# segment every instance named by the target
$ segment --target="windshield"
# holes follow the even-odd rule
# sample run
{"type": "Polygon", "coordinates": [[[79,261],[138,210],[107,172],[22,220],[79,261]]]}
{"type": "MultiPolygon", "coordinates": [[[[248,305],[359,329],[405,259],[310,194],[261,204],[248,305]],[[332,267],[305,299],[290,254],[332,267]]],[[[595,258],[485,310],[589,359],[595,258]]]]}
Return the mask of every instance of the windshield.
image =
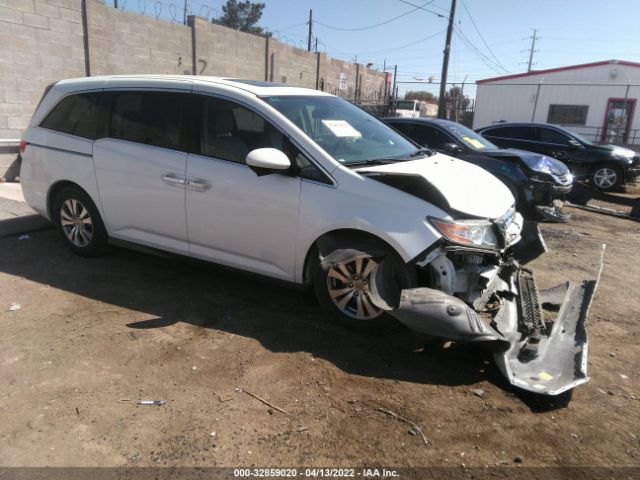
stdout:
{"type": "Polygon", "coordinates": [[[412,143],[365,111],[340,98],[331,96],[269,96],[262,99],[283,114],[336,160],[347,165],[381,159],[399,159],[408,157],[418,150],[412,143]]]}
{"type": "Polygon", "coordinates": [[[397,109],[408,110],[414,111],[412,110],[414,110],[416,106],[416,102],[412,101],[402,101],[397,103],[397,109]]]}
{"type": "Polygon", "coordinates": [[[455,136],[459,140],[472,149],[477,151],[488,150],[495,150],[500,148],[495,145],[474,131],[463,125],[454,123],[443,123],[442,126],[455,136]]]}

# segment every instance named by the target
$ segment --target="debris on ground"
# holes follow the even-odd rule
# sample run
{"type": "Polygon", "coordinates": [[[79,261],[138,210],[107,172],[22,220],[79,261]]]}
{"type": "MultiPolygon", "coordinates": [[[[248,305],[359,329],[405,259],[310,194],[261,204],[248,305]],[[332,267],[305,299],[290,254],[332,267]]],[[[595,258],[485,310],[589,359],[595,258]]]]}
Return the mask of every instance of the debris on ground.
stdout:
{"type": "Polygon", "coordinates": [[[612,357],[616,357],[616,353],[614,352],[609,352],[609,356],[612,357]]]}
{"type": "Polygon", "coordinates": [[[478,388],[479,389],[475,389],[471,390],[473,394],[479,397],[483,397],[485,393],[486,392],[482,389],[478,388]]]}
{"type": "Polygon", "coordinates": [[[522,456],[515,456],[513,461],[515,462],[513,463],[522,464],[524,461],[524,457],[522,456]]]}
{"type": "Polygon", "coordinates": [[[9,306],[8,311],[16,311],[20,309],[21,309],[21,305],[17,303],[13,303],[9,306]]]}
{"type": "Polygon", "coordinates": [[[266,400],[251,392],[243,388],[236,386],[235,388],[237,392],[243,392],[255,398],[271,408],[276,410],[284,414],[289,415],[286,411],[279,407],[274,405],[266,400]]]}
{"type": "Polygon", "coordinates": [[[624,380],[628,379],[628,376],[624,374],[619,374],[620,378],[624,380]]]}
{"type": "Polygon", "coordinates": [[[128,336],[130,339],[131,340],[137,340],[137,337],[134,332],[128,332],[128,336]]]}
{"type": "Polygon", "coordinates": [[[222,394],[218,393],[217,396],[219,401],[222,402],[227,402],[233,400],[233,396],[229,394],[222,394]]]}
{"type": "Polygon", "coordinates": [[[25,240],[30,239],[30,236],[27,234],[23,234],[18,237],[18,240],[25,240]]]}
{"type": "Polygon", "coordinates": [[[137,402],[138,405],[153,406],[161,406],[166,404],[166,401],[162,400],[141,400],[137,402]]]}
{"type": "Polygon", "coordinates": [[[385,409],[381,407],[377,407],[376,410],[381,412],[393,418],[403,422],[409,425],[416,432],[420,434],[422,438],[425,445],[429,443],[425,435],[422,430],[418,425],[411,421],[405,418],[392,411],[385,409]]]}

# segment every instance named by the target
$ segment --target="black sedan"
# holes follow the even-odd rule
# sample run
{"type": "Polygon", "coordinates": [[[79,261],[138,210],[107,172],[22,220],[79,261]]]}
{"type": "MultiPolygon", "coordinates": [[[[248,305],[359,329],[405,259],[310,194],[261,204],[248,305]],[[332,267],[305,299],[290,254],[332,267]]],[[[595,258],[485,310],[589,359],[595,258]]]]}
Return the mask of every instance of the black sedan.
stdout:
{"type": "Polygon", "coordinates": [[[502,149],[463,125],[451,121],[420,118],[408,118],[390,117],[382,120],[420,145],[480,166],[502,180],[511,191],[517,202],[517,209],[530,219],[537,219],[541,217],[548,220],[565,221],[566,217],[561,213],[562,198],[572,189],[573,179],[567,167],[561,162],[546,156],[514,149],[502,149]]]}
{"type": "Polygon", "coordinates": [[[632,150],[614,145],[597,145],[577,134],[556,125],[528,123],[500,123],[475,130],[496,145],[506,148],[518,148],[550,156],[560,160],[567,165],[576,179],[588,179],[594,186],[603,191],[616,189],[626,184],[635,181],[640,175],[640,156],[632,150]]]}

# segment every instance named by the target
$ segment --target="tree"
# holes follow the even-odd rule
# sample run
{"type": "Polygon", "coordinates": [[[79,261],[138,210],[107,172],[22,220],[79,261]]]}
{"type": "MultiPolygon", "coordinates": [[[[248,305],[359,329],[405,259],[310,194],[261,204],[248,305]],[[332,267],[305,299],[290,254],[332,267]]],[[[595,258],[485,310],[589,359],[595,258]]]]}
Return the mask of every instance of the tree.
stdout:
{"type": "Polygon", "coordinates": [[[263,3],[254,3],[248,0],[239,2],[236,0],[227,0],[226,4],[222,6],[222,10],[223,14],[217,18],[212,19],[212,23],[218,24],[224,26],[245,32],[263,36],[270,36],[272,35],[261,27],[256,25],[262,17],[263,9],[267,6],[263,3]]]}
{"type": "Polygon", "coordinates": [[[448,92],[447,92],[445,97],[450,109],[460,109],[464,110],[469,106],[470,102],[469,96],[463,95],[461,87],[456,86],[452,86],[448,92]]]}
{"type": "Polygon", "coordinates": [[[405,100],[432,101],[430,102],[437,101],[437,97],[433,93],[426,91],[407,91],[405,95],[405,100]]]}

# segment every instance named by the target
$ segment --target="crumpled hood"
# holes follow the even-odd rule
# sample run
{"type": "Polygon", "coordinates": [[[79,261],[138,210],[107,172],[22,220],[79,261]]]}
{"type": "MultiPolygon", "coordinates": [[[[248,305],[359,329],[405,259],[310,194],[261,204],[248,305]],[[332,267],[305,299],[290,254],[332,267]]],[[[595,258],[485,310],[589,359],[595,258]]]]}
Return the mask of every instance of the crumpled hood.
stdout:
{"type": "Polygon", "coordinates": [[[519,158],[527,166],[533,170],[535,170],[534,166],[542,163],[549,167],[553,174],[560,176],[568,174],[569,170],[565,164],[554,158],[532,152],[521,150],[508,148],[510,149],[488,150],[482,152],[493,158],[499,159],[503,158],[514,157],[519,158]]]}
{"type": "Polygon", "coordinates": [[[470,163],[437,153],[429,157],[410,161],[402,161],[384,165],[359,168],[357,172],[362,173],[404,175],[413,175],[422,177],[443,195],[452,209],[472,216],[494,219],[504,215],[510,207],[514,205],[515,201],[509,189],[497,178],[483,169],[470,163]]]}

